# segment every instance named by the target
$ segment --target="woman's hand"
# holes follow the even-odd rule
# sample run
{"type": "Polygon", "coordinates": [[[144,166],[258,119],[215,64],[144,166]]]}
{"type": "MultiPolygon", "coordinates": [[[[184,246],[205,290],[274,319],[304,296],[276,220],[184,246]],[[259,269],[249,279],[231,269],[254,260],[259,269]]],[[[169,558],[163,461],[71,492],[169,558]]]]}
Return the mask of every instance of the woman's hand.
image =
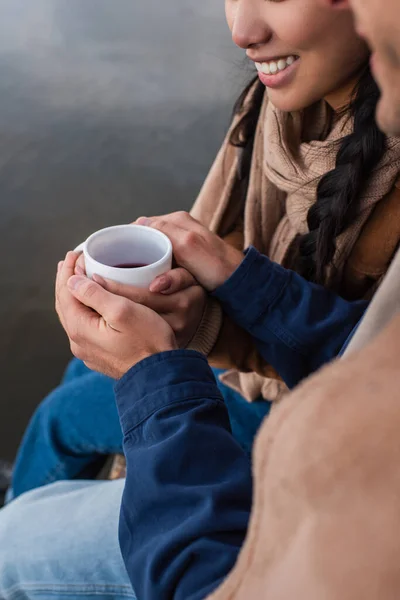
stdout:
{"type": "Polygon", "coordinates": [[[166,321],[150,309],[133,301],[111,293],[95,282],[81,275],[74,275],[78,254],[71,252],[66,255],[65,261],[59,264],[56,282],[56,309],[62,324],[70,340],[72,353],[90,368],[117,379],[123,375],[138,362],[156,353],[173,350],[178,347],[173,331],[166,321]]]}
{"type": "Polygon", "coordinates": [[[175,259],[178,264],[188,270],[205,289],[212,291],[224,283],[232,274],[243,260],[243,253],[225,242],[218,236],[212,233],[187,213],[183,212],[178,212],[163,217],[141,218],[135,223],[158,229],[167,235],[173,244],[173,250],[175,259]]]}

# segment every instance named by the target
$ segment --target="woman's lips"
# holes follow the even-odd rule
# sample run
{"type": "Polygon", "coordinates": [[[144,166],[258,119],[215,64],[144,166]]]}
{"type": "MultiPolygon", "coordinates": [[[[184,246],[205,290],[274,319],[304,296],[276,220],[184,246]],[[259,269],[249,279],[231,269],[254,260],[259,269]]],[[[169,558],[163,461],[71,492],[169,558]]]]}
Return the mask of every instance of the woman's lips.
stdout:
{"type": "MultiPolygon", "coordinates": [[[[258,75],[261,81],[266,87],[271,88],[278,88],[288,84],[293,77],[298,65],[300,59],[294,56],[294,61],[281,70],[271,74],[265,73],[260,69],[260,63],[257,64],[258,75]]],[[[270,65],[278,65],[280,61],[271,61],[270,65]]],[[[263,66],[266,63],[262,63],[263,66]]]]}

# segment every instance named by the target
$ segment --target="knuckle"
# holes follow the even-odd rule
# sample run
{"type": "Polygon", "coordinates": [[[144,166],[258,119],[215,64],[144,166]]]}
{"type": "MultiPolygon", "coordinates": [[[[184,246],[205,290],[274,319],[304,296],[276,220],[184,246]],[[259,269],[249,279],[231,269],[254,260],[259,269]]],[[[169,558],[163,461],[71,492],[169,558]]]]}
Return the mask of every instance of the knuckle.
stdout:
{"type": "Polygon", "coordinates": [[[184,273],[185,283],[186,281],[189,285],[189,287],[194,287],[198,285],[196,280],[195,278],[189,271],[185,270],[184,273]]]}
{"type": "Polygon", "coordinates": [[[131,291],[129,295],[129,299],[136,303],[136,304],[145,305],[148,303],[149,299],[148,295],[141,291],[138,291],[134,290],[136,291],[131,291]]]}
{"type": "Polygon", "coordinates": [[[129,319],[131,311],[130,310],[130,303],[127,301],[122,299],[116,303],[112,311],[111,316],[113,322],[119,323],[123,323],[129,319]]]}
{"type": "Polygon", "coordinates": [[[198,240],[198,236],[195,232],[191,230],[192,231],[187,231],[182,238],[182,244],[189,247],[193,247],[197,245],[198,240]]]}
{"type": "Polygon", "coordinates": [[[201,286],[197,285],[191,287],[188,292],[188,301],[189,305],[194,311],[203,310],[206,304],[207,294],[201,286]]]}
{"type": "Polygon", "coordinates": [[[83,360],[84,356],[84,353],[81,347],[77,344],[71,339],[70,340],[70,349],[72,354],[77,358],[81,360],[83,360]]]}
{"type": "Polygon", "coordinates": [[[68,327],[68,331],[67,331],[70,341],[75,345],[79,344],[82,340],[81,333],[80,335],[79,328],[75,325],[72,327],[68,327]]]}
{"type": "Polygon", "coordinates": [[[178,301],[178,307],[181,313],[182,312],[187,312],[189,308],[190,304],[190,302],[188,296],[185,294],[180,297],[178,301]]]}
{"type": "Polygon", "coordinates": [[[167,228],[167,222],[165,219],[161,218],[155,221],[154,221],[157,228],[158,229],[164,229],[166,226],[167,228]]]}
{"type": "Polygon", "coordinates": [[[175,218],[179,220],[187,219],[187,218],[189,215],[190,214],[186,211],[181,210],[176,212],[174,214],[175,218]]]}
{"type": "Polygon", "coordinates": [[[68,251],[66,255],[65,260],[70,264],[72,264],[75,260],[76,262],[76,254],[72,251],[68,251]]]}
{"type": "Polygon", "coordinates": [[[183,332],[185,328],[185,323],[183,319],[178,317],[176,314],[165,318],[165,320],[172,329],[176,334],[179,334],[183,332]]]}
{"type": "Polygon", "coordinates": [[[185,332],[185,325],[183,321],[177,320],[171,328],[172,328],[175,333],[179,335],[185,332]]]}
{"type": "Polygon", "coordinates": [[[77,261],[75,268],[75,273],[78,273],[79,275],[79,269],[81,269],[84,273],[86,272],[86,268],[85,261],[83,257],[84,256],[80,256],[77,261]]]}
{"type": "Polygon", "coordinates": [[[171,273],[172,285],[177,289],[178,289],[182,288],[185,282],[185,273],[183,269],[176,269],[171,273]]]}
{"type": "Polygon", "coordinates": [[[77,345],[79,341],[80,341],[79,336],[76,332],[77,331],[69,331],[68,334],[71,344],[77,345]]]}
{"type": "Polygon", "coordinates": [[[97,285],[93,282],[89,281],[82,286],[81,291],[82,298],[84,298],[88,300],[92,299],[96,294],[97,292],[97,285]]]}

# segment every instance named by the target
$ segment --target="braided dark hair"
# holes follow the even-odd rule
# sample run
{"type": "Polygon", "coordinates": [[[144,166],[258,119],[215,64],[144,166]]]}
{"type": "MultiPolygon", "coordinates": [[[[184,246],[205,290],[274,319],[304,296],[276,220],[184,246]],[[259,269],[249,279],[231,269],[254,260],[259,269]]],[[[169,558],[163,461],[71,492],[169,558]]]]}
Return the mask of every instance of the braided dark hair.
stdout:
{"type": "MultiPolygon", "coordinates": [[[[323,284],[327,266],[331,264],[336,250],[336,238],[348,228],[356,217],[359,209],[361,194],[373,170],[379,162],[386,149],[386,138],[376,125],[375,116],[376,107],[379,97],[379,90],[367,66],[359,79],[350,108],[354,121],[354,131],[344,138],[337,155],[335,168],[322,177],[318,185],[316,201],[309,210],[307,219],[309,232],[300,238],[297,271],[309,280],[323,284]]],[[[235,106],[234,114],[244,114],[232,132],[230,140],[231,144],[242,149],[238,176],[242,183],[243,194],[247,194],[247,189],[256,128],[261,109],[265,88],[261,82],[255,83],[255,78],[242,93],[235,106]],[[245,102],[253,86],[251,102],[245,102]]]]}
{"type": "Polygon", "coordinates": [[[386,149],[386,137],[378,128],[375,118],[376,108],[380,92],[368,66],[361,76],[350,107],[354,122],[354,131],[344,138],[337,155],[335,168],[322,177],[318,185],[316,202],[309,210],[307,219],[309,232],[300,239],[298,271],[308,279],[321,284],[325,282],[326,267],[332,263],[336,248],[336,238],[348,228],[354,220],[359,210],[361,194],[373,170],[381,159],[386,149]]]}

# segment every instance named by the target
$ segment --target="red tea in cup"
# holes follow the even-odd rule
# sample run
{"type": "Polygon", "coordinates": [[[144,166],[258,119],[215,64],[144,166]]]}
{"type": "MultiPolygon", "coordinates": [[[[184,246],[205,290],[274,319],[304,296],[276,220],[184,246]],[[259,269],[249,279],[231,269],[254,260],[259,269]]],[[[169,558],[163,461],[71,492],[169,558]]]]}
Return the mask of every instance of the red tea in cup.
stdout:
{"type": "Polygon", "coordinates": [[[115,268],[121,268],[125,269],[132,268],[139,268],[148,266],[148,264],[146,263],[124,263],[120,264],[113,265],[114,267],[115,268]]]}

